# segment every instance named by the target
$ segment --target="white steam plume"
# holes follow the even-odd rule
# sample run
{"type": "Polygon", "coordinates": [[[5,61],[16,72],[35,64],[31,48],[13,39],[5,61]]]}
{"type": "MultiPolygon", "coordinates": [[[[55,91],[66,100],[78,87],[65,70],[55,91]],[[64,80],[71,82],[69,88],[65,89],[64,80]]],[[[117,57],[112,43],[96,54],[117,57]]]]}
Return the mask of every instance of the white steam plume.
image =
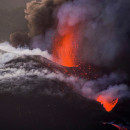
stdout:
{"type": "Polygon", "coordinates": [[[48,59],[51,59],[51,55],[47,52],[49,51],[42,51],[39,49],[38,48],[36,49],[31,50],[27,48],[16,48],[10,45],[9,42],[5,42],[0,44],[0,49],[1,51],[5,51],[5,53],[1,54],[0,57],[0,64],[3,64],[9,61],[22,55],[39,55],[44,57],[48,59]]]}

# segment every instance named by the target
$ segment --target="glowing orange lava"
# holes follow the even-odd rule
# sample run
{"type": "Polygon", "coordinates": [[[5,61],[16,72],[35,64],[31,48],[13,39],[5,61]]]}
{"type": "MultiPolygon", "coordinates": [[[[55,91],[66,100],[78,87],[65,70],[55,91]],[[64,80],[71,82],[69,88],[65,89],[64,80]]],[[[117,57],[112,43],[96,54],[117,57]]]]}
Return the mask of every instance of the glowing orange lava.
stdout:
{"type": "Polygon", "coordinates": [[[107,112],[109,112],[114,108],[118,101],[118,98],[114,99],[116,100],[111,99],[113,100],[107,100],[106,97],[105,99],[103,95],[99,95],[96,100],[101,103],[107,112]]]}
{"type": "Polygon", "coordinates": [[[62,36],[58,35],[55,37],[55,40],[53,46],[53,61],[61,65],[69,67],[73,67],[77,66],[76,62],[77,58],[78,44],[77,38],[76,29],[71,27],[70,29],[67,25],[67,30],[66,28],[67,32],[62,36]]]}
{"type": "Polygon", "coordinates": [[[111,124],[120,130],[129,130],[127,128],[121,127],[115,124],[111,124]]]}

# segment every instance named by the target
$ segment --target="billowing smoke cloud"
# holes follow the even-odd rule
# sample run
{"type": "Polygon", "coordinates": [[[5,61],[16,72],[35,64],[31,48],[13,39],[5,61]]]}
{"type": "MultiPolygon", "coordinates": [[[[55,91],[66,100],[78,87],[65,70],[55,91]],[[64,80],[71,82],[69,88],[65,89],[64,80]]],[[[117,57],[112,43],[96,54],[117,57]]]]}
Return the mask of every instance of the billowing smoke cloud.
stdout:
{"type": "MultiPolygon", "coordinates": [[[[129,23],[130,25],[129,10],[130,12],[129,5],[130,4],[129,0],[95,0],[44,0],[40,2],[34,1],[27,3],[27,6],[25,10],[25,17],[28,23],[28,32],[24,34],[22,33],[17,33],[11,34],[10,39],[14,46],[24,46],[28,43],[31,48],[39,48],[43,50],[49,50],[50,52],[55,36],[57,35],[61,37],[68,32],[70,28],[74,29],[79,46],[78,54],[78,58],[85,63],[103,67],[114,67],[118,70],[129,70],[129,66],[130,64],[128,60],[130,56],[129,49],[129,42],[130,38],[129,36],[130,32],[129,30],[130,28],[129,23]]],[[[125,97],[129,97],[129,88],[125,81],[127,76],[123,73],[118,73],[114,72],[109,75],[105,75],[102,77],[95,80],[90,80],[88,81],[84,79],[73,77],[66,77],[59,75],[63,79],[59,79],[69,84],[74,90],[82,95],[87,98],[95,100],[100,96],[101,96],[107,101],[118,99],[125,97]]],[[[53,78],[56,76],[55,74],[53,78]]]]}
{"type": "Polygon", "coordinates": [[[40,34],[44,34],[47,30],[48,28],[52,27],[52,25],[54,21],[52,16],[54,5],[53,1],[47,1],[45,0],[41,2],[32,1],[28,3],[27,4],[25,11],[25,15],[26,13],[25,18],[27,19],[28,23],[29,32],[28,33],[30,37],[33,37],[40,34]]]}
{"type": "MultiPolygon", "coordinates": [[[[123,0],[118,0],[114,1],[110,0],[100,0],[102,1],[94,0],[74,0],[74,1],[63,4],[58,11],[57,15],[58,21],[58,31],[60,35],[63,35],[63,31],[66,26],[64,25],[66,24],[71,27],[74,26],[78,26],[76,25],[81,24],[82,32],[83,32],[81,38],[82,36],[82,45],[80,49],[80,54],[82,59],[87,62],[93,64],[101,66],[109,66],[114,65],[117,63],[122,65],[122,61],[120,64],[120,58],[128,59],[128,53],[129,49],[127,47],[129,46],[128,41],[128,36],[130,19],[128,15],[129,10],[128,6],[130,4],[128,0],[124,2],[123,0]],[[122,56],[122,53],[126,53],[124,54],[122,56]]],[[[81,31],[80,28],[79,31],[81,31]]]]}
{"type": "MultiPolygon", "coordinates": [[[[22,46],[29,45],[29,43],[31,43],[31,47],[37,47],[43,49],[48,49],[48,40],[46,44],[46,39],[47,39],[49,39],[48,37],[48,31],[49,29],[53,30],[55,28],[56,24],[56,18],[54,16],[55,12],[60,5],[67,0],[46,0],[38,1],[34,0],[32,1],[27,3],[26,8],[24,12],[25,12],[25,19],[27,20],[28,26],[28,32],[24,34],[25,33],[16,32],[12,34],[11,33],[10,39],[11,43],[15,46],[22,46]],[[46,34],[47,36],[47,38],[46,38],[46,34]],[[47,31],[47,34],[46,33],[47,31]],[[24,37],[26,38],[23,38],[24,37]],[[41,47],[42,46],[44,47],[41,47]]],[[[51,36],[51,37],[54,36],[50,34],[51,36]]],[[[50,30],[49,32],[50,33],[50,30]]]]}
{"type": "Polygon", "coordinates": [[[129,86],[125,82],[127,81],[127,77],[126,74],[122,73],[119,73],[115,72],[108,75],[104,75],[104,76],[99,78],[95,80],[88,80],[88,81],[84,79],[73,77],[71,77],[65,81],[71,84],[70,85],[73,89],[73,90],[81,95],[86,98],[88,98],[92,100],[96,100],[96,101],[101,103],[106,110],[107,111],[109,112],[114,108],[118,101],[120,101],[124,98],[130,98],[130,91],[129,86]]]}
{"type": "Polygon", "coordinates": [[[28,34],[19,34],[21,33],[12,34],[10,39],[13,45],[15,46],[19,45],[23,46],[30,43],[31,48],[39,48],[43,50],[52,50],[52,45],[54,38],[57,33],[62,36],[66,31],[66,25],[70,27],[78,27],[76,32],[80,37],[80,41],[78,38],[79,50],[79,54],[80,60],[94,65],[110,67],[116,67],[125,69],[128,68],[125,63],[129,64],[127,59],[130,57],[129,50],[129,33],[130,25],[129,27],[130,19],[128,13],[130,11],[129,6],[130,3],[129,0],[123,1],[125,0],[100,0],[102,1],[94,0],[44,0],[39,2],[37,1],[32,1],[27,4],[25,11],[25,18],[28,23],[28,34]],[[24,40],[20,40],[24,37],[25,36],[24,40]]]}
{"type": "Polygon", "coordinates": [[[127,81],[127,75],[124,73],[119,73],[121,74],[114,72],[116,73],[112,73],[109,75],[105,75],[102,77],[95,80],[90,80],[88,81],[84,79],[77,78],[73,78],[73,77],[68,80],[73,84],[74,88],[73,89],[85,97],[92,99],[96,99],[99,95],[105,95],[105,97],[109,99],[110,98],[121,98],[126,96],[129,97],[129,87],[123,82],[127,81]]]}
{"type": "Polygon", "coordinates": [[[30,38],[28,37],[27,33],[17,32],[15,32],[11,34],[10,37],[10,41],[14,47],[18,47],[17,46],[21,47],[26,46],[26,44],[30,42],[30,38]]]}

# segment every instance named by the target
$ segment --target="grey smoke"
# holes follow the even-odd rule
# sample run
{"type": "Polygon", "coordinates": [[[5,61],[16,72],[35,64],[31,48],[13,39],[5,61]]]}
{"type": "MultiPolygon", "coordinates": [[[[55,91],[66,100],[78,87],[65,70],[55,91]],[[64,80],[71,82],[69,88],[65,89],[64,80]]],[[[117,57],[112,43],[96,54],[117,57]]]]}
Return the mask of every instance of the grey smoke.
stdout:
{"type": "MultiPolygon", "coordinates": [[[[40,0],[42,1],[32,0],[34,1],[27,2],[25,10],[24,9],[25,14],[25,18],[27,22],[28,30],[28,31],[24,33],[16,32],[11,34],[10,36],[10,40],[13,46],[17,47],[18,46],[24,46],[29,45],[27,46],[35,47],[35,46],[44,50],[47,49],[48,49],[49,44],[48,46],[47,43],[43,41],[44,37],[46,37],[47,32],[56,28],[56,21],[57,21],[56,17],[53,16],[58,8],[63,2],[68,1],[66,0],[40,0]],[[30,43],[32,44],[34,45],[30,45],[30,43]],[[43,37],[43,38],[41,37],[42,35],[43,37]],[[38,38],[38,41],[36,41],[37,40],[38,38]],[[37,42],[39,42],[38,44],[37,42]],[[41,44],[42,42],[42,46],[41,44]],[[26,38],[23,38],[24,37],[26,38]]],[[[51,37],[54,35],[50,34],[50,35],[51,37]]]]}
{"type": "Polygon", "coordinates": [[[47,31],[46,31],[45,35],[41,34],[36,36],[32,38],[31,44],[31,48],[40,48],[42,50],[48,50],[50,52],[52,49],[53,36],[55,35],[55,31],[51,29],[47,31]]]}
{"type": "Polygon", "coordinates": [[[69,80],[73,86],[74,91],[78,92],[78,93],[87,98],[94,100],[100,95],[104,95],[102,96],[106,98],[106,100],[110,101],[109,100],[109,99],[113,99],[114,100],[116,98],[122,99],[123,98],[130,98],[130,90],[128,85],[124,83],[126,82],[124,81],[127,81],[127,75],[124,73],[120,73],[120,74],[116,72],[114,72],[108,75],[105,75],[102,77],[95,80],[88,80],[88,81],[84,79],[78,78],[73,78],[73,77],[69,79],[69,80]]]}
{"type": "MultiPolygon", "coordinates": [[[[101,1],[95,0],[45,0],[41,1],[34,1],[28,2],[25,11],[25,18],[28,23],[28,38],[26,34],[26,39],[31,39],[29,43],[25,43],[20,45],[30,44],[31,48],[39,48],[43,50],[48,50],[51,52],[53,41],[57,33],[61,36],[65,34],[66,29],[66,25],[73,27],[78,25],[79,27],[76,33],[80,36],[80,40],[76,37],[78,39],[79,49],[79,56],[81,61],[95,65],[99,66],[112,67],[119,68],[127,70],[130,64],[128,60],[130,56],[129,44],[130,26],[129,27],[130,21],[129,15],[130,7],[129,9],[130,1],[128,0],[99,0],[101,1]]],[[[21,35],[20,38],[16,37],[17,38],[13,40],[16,44],[17,39],[21,39],[22,37],[21,35]]]]}
{"type": "Polygon", "coordinates": [[[111,66],[117,63],[114,63],[118,61],[121,65],[123,63],[119,61],[121,56],[123,52],[125,53],[122,57],[127,59],[127,54],[129,50],[129,49],[125,47],[129,46],[128,44],[128,37],[127,33],[128,33],[130,28],[129,23],[130,25],[130,19],[128,15],[130,10],[129,8],[130,2],[129,0],[123,1],[125,0],[114,0],[116,1],[110,0],[100,0],[102,1],[94,0],[75,0],[71,2],[67,2],[61,6],[57,14],[58,22],[58,31],[60,35],[63,35],[63,31],[66,23],[70,26],[75,26],[78,24],[82,24],[84,27],[83,32],[84,30],[84,34],[82,36],[83,41],[82,42],[83,46],[80,49],[81,53],[81,58],[85,61],[92,64],[100,66],[111,66]]]}

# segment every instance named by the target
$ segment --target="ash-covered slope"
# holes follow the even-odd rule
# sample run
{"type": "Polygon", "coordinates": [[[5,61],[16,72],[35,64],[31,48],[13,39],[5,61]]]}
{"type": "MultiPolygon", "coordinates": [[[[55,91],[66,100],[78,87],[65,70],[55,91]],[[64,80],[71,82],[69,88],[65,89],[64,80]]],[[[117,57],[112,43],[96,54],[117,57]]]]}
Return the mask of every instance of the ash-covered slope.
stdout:
{"type": "MultiPolygon", "coordinates": [[[[54,71],[50,71],[46,66],[41,65],[41,63],[35,61],[33,57],[34,56],[21,56],[17,58],[10,61],[3,65],[0,69],[0,86],[1,92],[12,91],[16,91],[19,93],[22,91],[26,92],[27,91],[32,91],[38,87],[39,91],[40,92],[42,93],[42,89],[47,88],[49,89],[49,86],[53,88],[52,89],[55,87],[52,87],[54,83],[54,80],[57,78],[55,73],[52,72],[54,71]],[[47,83],[48,85],[46,85],[47,83]],[[41,89],[41,91],[39,90],[41,89]],[[42,82],[44,83],[41,83],[42,82]],[[42,87],[43,86],[45,87],[42,87]]],[[[59,92],[58,92],[59,94],[61,93],[59,92]]],[[[59,82],[58,80],[57,83],[59,82]]],[[[52,93],[53,95],[53,92],[52,93]]]]}
{"type": "MultiPolygon", "coordinates": [[[[6,92],[10,91],[14,92],[16,91],[19,93],[23,91],[25,92],[28,91],[35,91],[35,93],[37,88],[39,92],[40,93],[44,93],[43,91],[47,92],[53,95],[57,94],[61,95],[70,89],[70,85],[65,82],[65,78],[67,78],[67,76],[77,76],[79,73],[79,77],[80,75],[78,68],[72,67],[71,68],[62,66],[55,63],[41,56],[36,55],[30,56],[22,55],[24,56],[17,56],[13,59],[5,63],[0,69],[0,88],[1,92],[6,92]],[[52,89],[48,91],[47,89],[52,89]],[[48,92],[51,91],[52,91],[52,93],[48,92]],[[54,84],[56,83],[57,85],[54,84]],[[11,87],[10,85],[11,83],[11,87]],[[58,89],[57,87],[58,85],[58,89]],[[61,92],[60,90],[61,88],[61,92]],[[54,90],[54,94],[53,92],[54,90]]],[[[92,78],[92,75],[82,75],[86,78],[90,77],[91,76],[92,78]]],[[[4,53],[6,52],[2,51],[0,52],[4,53]]]]}
{"type": "MultiPolygon", "coordinates": [[[[79,95],[72,91],[71,86],[62,80],[63,74],[59,73],[57,67],[61,69],[63,68],[58,65],[54,65],[54,69],[46,64],[42,64],[36,61],[41,57],[37,56],[22,56],[12,60],[8,62],[2,67],[0,69],[0,117],[1,121],[0,128],[3,129],[62,129],[78,129],[76,128],[83,129],[85,128],[92,129],[98,128],[103,129],[114,129],[114,126],[106,126],[101,123],[102,112],[102,107],[97,103],[95,101],[87,100],[79,95]],[[96,114],[99,118],[94,119],[96,114]],[[101,113],[101,117],[99,116],[101,113]]],[[[104,115],[108,114],[104,111],[104,115]]],[[[44,62],[48,61],[46,58],[44,62]]]]}
{"type": "MultiPolygon", "coordinates": [[[[118,108],[121,108],[120,112],[124,111],[125,118],[130,119],[126,116],[129,111],[125,111],[125,104],[123,110],[119,104],[111,113],[107,113],[100,104],[93,100],[86,98],[82,97],[80,92],[74,90],[74,85],[78,84],[78,80],[77,82],[72,78],[73,83],[69,82],[70,78],[79,74],[77,68],[69,68],[61,66],[41,56],[35,55],[18,55],[14,54],[12,57],[8,57],[6,62],[0,66],[0,119],[1,121],[0,128],[3,129],[61,129],[69,130],[76,129],[85,129],[92,130],[97,129],[104,130],[117,129],[113,126],[104,124],[101,122],[117,121],[117,123],[124,123],[123,119],[119,117],[118,108]],[[117,113],[116,115],[112,113],[117,113]]],[[[7,56],[12,54],[5,51],[1,51],[1,55],[7,56]]],[[[85,75],[84,78],[87,78],[88,75],[85,75]]]]}

